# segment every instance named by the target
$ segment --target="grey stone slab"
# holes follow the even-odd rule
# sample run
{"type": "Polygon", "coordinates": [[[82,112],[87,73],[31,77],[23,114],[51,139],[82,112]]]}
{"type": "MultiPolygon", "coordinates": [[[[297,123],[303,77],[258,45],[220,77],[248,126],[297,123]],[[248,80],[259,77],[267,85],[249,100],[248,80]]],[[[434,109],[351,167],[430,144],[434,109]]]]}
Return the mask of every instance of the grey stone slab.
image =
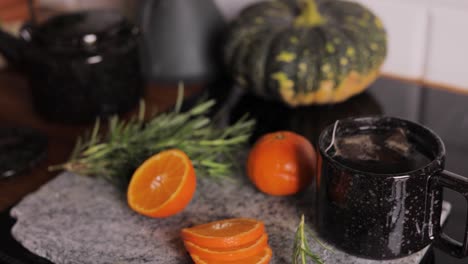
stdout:
{"type": "MultiPolygon", "coordinates": [[[[13,236],[27,249],[58,264],[65,263],[126,263],[130,264],[145,263],[190,263],[190,259],[183,246],[179,233],[180,229],[196,224],[232,217],[243,217],[256,218],[264,221],[269,235],[269,243],[275,253],[271,263],[291,263],[292,248],[295,228],[299,222],[299,216],[302,211],[310,216],[312,199],[309,192],[306,196],[283,198],[267,196],[259,192],[243,177],[236,181],[215,182],[207,180],[199,179],[196,193],[191,203],[182,213],[166,219],[153,219],[136,214],[127,206],[124,195],[103,180],[79,176],[69,173],[63,173],[32,194],[26,197],[11,211],[11,215],[18,220],[12,230],[13,236]]],[[[313,250],[322,256],[325,263],[370,264],[382,263],[387,264],[417,264],[424,254],[425,250],[406,258],[389,261],[376,261],[361,259],[348,255],[336,249],[332,252],[323,249],[316,243],[312,243],[313,250]]],[[[450,205],[444,204],[444,216],[450,209],[450,205]]]]}

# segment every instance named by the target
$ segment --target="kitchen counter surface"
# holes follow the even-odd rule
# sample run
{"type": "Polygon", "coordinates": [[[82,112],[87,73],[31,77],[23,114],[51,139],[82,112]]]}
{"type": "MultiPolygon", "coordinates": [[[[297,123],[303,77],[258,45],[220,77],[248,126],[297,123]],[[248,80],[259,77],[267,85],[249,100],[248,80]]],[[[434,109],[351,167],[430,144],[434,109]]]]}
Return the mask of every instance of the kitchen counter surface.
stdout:
{"type": "MultiPolygon", "coordinates": [[[[259,121],[254,138],[266,132],[282,129],[290,129],[303,134],[314,142],[322,128],[337,119],[350,116],[367,115],[390,115],[417,121],[430,127],[442,137],[447,147],[447,169],[468,177],[468,141],[466,137],[468,133],[468,94],[456,93],[450,91],[420,86],[416,84],[381,77],[367,92],[339,105],[301,108],[293,110],[274,103],[262,101],[249,95],[241,96],[234,101],[219,100],[224,103],[229,117],[233,119],[248,111],[259,121]]],[[[36,128],[49,138],[47,158],[31,170],[14,177],[0,180],[0,259],[2,263],[2,251],[11,257],[21,259],[25,263],[31,263],[34,256],[27,254],[23,248],[10,237],[10,229],[14,222],[9,216],[9,209],[23,197],[36,189],[54,177],[56,173],[49,173],[46,168],[50,165],[65,161],[73,145],[77,135],[89,128],[92,124],[68,125],[50,123],[37,116],[32,107],[28,87],[21,75],[4,71],[0,76],[0,126],[24,126],[36,128]]],[[[464,231],[464,226],[466,211],[466,202],[461,196],[450,191],[446,191],[446,199],[453,204],[453,210],[446,228],[448,233],[459,240],[464,231]]],[[[157,86],[147,88],[145,100],[149,109],[167,110],[176,99],[176,89],[157,86]]],[[[430,251],[424,263],[449,264],[466,263],[467,260],[454,259],[438,251],[430,251]]],[[[228,83],[215,88],[215,93],[225,98],[228,93],[228,83]]],[[[198,94],[202,88],[198,85],[187,87],[188,95],[198,94]]],[[[47,261],[34,259],[36,261],[47,261]]]]}

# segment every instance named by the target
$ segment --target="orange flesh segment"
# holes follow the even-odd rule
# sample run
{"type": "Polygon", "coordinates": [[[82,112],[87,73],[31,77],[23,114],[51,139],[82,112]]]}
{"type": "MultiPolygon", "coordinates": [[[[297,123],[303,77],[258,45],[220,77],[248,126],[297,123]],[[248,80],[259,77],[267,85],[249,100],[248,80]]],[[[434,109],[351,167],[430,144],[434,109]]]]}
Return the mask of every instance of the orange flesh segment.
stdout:
{"type": "Polygon", "coordinates": [[[222,220],[200,225],[190,228],[186,228],[182,230],[182,237],[185,241],[189,241],[203,247],[214,248],[220,248],[233,247],[245,245],[253,242],[260,238],[265,231],[263,223],[254,219],[240,218],[222,220]]]}
{"type": "Polygon", "coordinates": [[[189,253],[195,255],[199,256],[200,258],[212,261],[234,261],[243,259],[257,255],[261,253],[268,245],[268,238],[267,234],[263,234],[258,240],[246,246],[239,247],[227,249],[214,249],[204,248],[197,245],[193,243],[188,241],[184,241],[185,246],[189,253]]]}
{"type": "Polygon", "coordinates": [[[192,232],[197,233],[202,236],[224,237],[228,236],[232,236],[249,231],[259,223],[255,220],[241,219],[233,219],[231,220],[227,220],[219,221],[201,225],[187,229],[192,232]]]}
{"type": "Polygon", "coordinates": [[[248,258],[232,261],[215,261],[205,260],[201,258],[196,255],[191,255],[191,256],[193,260],[196,264],[266,264],[270,261],[272,256],[272,252],[271,248],[267,246],[262,252],[258,254],[251,257],[246,257],[248,258]]]}
{"type": "Polygon", "coordinates": [[[177,195],[180,188],[187,175],[190,164],[186,162],[190,162],[183,152],[176,150],[170,150],[154,156],[141,165],[133,176],[139,178],[136,180],[132,180],[128,195],[130,204],[138,209],[142,211],[155,211],[167,202],[171,200],[171,198],[177,195]]]}

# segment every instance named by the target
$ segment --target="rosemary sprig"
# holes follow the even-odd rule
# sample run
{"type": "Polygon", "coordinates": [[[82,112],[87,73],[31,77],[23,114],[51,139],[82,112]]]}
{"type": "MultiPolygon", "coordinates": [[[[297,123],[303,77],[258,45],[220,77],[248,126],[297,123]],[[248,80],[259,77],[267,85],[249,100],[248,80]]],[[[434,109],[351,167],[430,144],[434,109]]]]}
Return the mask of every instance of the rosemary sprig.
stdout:
{"type": "Polygon", "coordinates": [[[64,164],[51,167],[48,170],[56,170],[63,169],[83,175],[98,176],[103,177],[112,182],[123,187],[127,184],[134,170],[145,160],[152,155],[166,149],[176,148],[185,152],[190,158],[199,176],[207,176],[215,178],[230,176],[237,162],[234,154],[242,149],[252,133],[255,122],[245,116],[232,125],[224,128],[218,128],[208,116],[209,112],[215,104],[215,100],[208,100],[202,101],[186,112],[181,112],[182,89],[180,89],[175,111],[159,114],[151,117],[149,121],[144,122],[145,106],[142,102],[138,116],[128,121],[122,121],[117,116],[111,117],[108,121],[107,133],[101,137],[102,128],[98,119],[91,132],[78,139],[69,161],[64,164]]]}
{"type": "Polygon", "coordinates": [[[327,250],[332,250],[319,241],[320,240],[315,237],[313,233],[305,224],[304,215],[302,215],[300,223],[295,234],[295,238],[293,250],[293,257],[292,264],[306,264],[309,257],[313,263],[324,264],[324,263],[320,256],[312,252],[310,248],[309,243],[306,236],[307,234],[311,236],[316,242],[327,250]]]}

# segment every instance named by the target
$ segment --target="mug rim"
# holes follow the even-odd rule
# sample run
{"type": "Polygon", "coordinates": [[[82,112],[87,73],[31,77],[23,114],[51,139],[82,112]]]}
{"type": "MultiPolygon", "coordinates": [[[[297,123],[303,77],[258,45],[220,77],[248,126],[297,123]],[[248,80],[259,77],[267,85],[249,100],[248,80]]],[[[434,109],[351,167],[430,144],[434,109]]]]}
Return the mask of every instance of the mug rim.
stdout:
{"type": "Polygon", "coordinates": [[[445,158],[446,153],[445,146],[441,138],[431,129],[419,123],[396,117],[388,116],[382,115],[384,116],[368,116],[350,117],[336,120],[336,121],[326,127],[322,130],[318,139],[318,147],[321,157],[331,163],[345,170],[355,173],[369,175],[379,177],[391,177],[408,176],[420,171],[431,169],[433,170],[441,165],[445,158]],[[370,123],[374,123],[380,120],[385,120],[388,122],[402,122],[420,128],[433,138],[437,144],[437,152],[429,163],[417,169],[399,173],[378,173],[360,170],[352,168],[343,164],[332,157],[324,150],[328,147],[323,145],[325,141],[324,138],[328,131],[333,130],[336,122],[353,122],[366,121],[367,119],[370,123]]]}

